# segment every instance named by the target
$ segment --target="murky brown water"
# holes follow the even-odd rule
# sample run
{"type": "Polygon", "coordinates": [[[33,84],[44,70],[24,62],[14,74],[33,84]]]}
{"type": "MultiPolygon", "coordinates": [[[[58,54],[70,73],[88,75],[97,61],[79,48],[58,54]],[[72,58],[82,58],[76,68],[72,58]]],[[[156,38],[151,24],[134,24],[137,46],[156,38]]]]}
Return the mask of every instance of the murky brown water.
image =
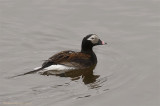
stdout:
{"type": "Polygon", "coordinates": [[[106,0],[32,0],[0,0],[0,106],[15,106],[19,105],[32,106],[107,106],[159,106],[160,92],[159,84],[160,55],[159,57],[160,49],[160,12],[159,14],[160,6],[160,0],[116,0],[112,1],[106,0]],[[100,38],[109,44],[106,46],[95,47],[94,50],[98,58],[98,63],[93,74],[97,77],[93,83],[85,84],[82,77],[76,79],[54,76],[44,76],[37,73],[10,79],[8,77],[23,73],[29,71],[42,64],[44,60],[48,59],[52,55],[63,50],[74,50],[79,51],[80,49],[81,41],[84,36],[91,33],[95,33],[100,36],[100,38]]]}

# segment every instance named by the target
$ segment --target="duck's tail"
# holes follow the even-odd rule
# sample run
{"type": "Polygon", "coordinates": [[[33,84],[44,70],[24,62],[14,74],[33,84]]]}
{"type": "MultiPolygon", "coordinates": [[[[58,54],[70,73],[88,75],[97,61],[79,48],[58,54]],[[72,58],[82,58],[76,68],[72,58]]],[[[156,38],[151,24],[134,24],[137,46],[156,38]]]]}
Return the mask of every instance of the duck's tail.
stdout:
{"type": "Polygon", "coordinates": [[[8,78],[13,78],[26,75],[28,74],[32,74],[37,72],[43,69],[43,67],[41,67],[39,68],[34,70],[21,74],[10,77],[8,78]]]}

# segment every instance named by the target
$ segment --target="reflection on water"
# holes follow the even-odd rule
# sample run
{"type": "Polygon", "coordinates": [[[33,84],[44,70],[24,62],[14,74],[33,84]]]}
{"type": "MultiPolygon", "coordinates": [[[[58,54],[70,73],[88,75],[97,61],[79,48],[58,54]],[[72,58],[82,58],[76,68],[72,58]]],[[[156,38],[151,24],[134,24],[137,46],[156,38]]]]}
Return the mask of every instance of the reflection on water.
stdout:
{"type": "Polygon", "coordinates": [[[49,70],[42,72],[39,73],[42,75],[54,75],[62,77],[69,77],[73,79],[71,80],[76,80],[80,79],[80,75],[81,76],[84,83],[85,84],[87,84],[92,83],[96,81],[96,79],[100,77],[100,75],[94,75],[93,70],[95,69],[96,65],[83,69],[79,69],[68,71],[65,72],[61,70],[62,71],[54,70],[49,70]]]}

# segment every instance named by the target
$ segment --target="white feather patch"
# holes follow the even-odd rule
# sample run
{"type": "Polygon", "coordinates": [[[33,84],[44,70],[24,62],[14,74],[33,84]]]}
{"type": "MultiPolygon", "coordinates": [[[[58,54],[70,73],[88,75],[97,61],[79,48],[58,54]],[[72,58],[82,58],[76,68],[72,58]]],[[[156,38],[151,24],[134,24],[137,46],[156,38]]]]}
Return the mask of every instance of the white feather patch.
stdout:
{"type": "MultiPolygon", "coordinates": [[[[77,69],[75,67],[71,67],[62,65],[52,65],[43,69],[46,70],[55,70],[59,71],[64,70],[70,70],[77,69]]],[[[35,68],[33,69],[35,70],[41,68],[39,67],[35,68]]]]}
{"type": "Polygon", "coordinates": [[[88,40],[92,42],[94,44],[98,43],[99,39],[99,37],[98,36],[94,34],[95,35],[93,35],[86,40],[88,40]]]}
{"type": "Polygon", "coordinates": [[[49,70],[69,70],[76,69],[74,67],[70,67],[62,65],[52,65],[44,69],[49,70]]]}

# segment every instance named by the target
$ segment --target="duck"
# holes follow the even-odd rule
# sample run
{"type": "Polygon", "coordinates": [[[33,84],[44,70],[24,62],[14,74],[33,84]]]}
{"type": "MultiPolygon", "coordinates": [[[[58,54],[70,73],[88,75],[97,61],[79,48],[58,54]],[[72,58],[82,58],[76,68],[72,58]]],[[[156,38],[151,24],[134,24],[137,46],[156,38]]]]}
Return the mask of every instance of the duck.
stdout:
{"type": "Polygon", "coordinates": [[[93,46],[104,45],[108,44],[106,43],[100,39],[98,35],[94,34],[87,34],[83,39],[81,45],[81,51],[78,52],[70,50],[60,52],[52,56],[43,62],[42,66],[33,70],[34,71],[27,72],[23,74],[17,76],[19,76],[34,73],[43,70],[47,71],[50,70],[67,71],[73,70],[86,69],[93,66],[96,66],[97,62],[97,57],[93,50],[93,46]]]}
{"type": "Polygon", "coordinates": [[[93,51],[93,47],[99,45],[105,45],[106,43],[99,38],[98,35],[94,34],[90,34],[86,36],[85,36],[82,41],[81,47],[81,51],[79,52],[77,52],[70,50],[60,52],[52,56],[42,64],[42,68],[41,66],[38,70],[44,70],[42,69],[49,70],[65,70],[82,69],[87,68],[93,66],[97,64],[97,57],[95,53],[93,51]]]}

